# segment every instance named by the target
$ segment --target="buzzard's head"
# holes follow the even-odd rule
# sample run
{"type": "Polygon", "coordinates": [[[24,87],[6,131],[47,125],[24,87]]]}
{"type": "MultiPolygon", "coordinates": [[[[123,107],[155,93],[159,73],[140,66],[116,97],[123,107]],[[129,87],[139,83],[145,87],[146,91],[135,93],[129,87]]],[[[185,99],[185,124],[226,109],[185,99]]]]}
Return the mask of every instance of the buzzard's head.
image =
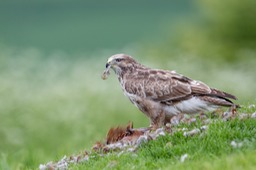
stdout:
{"type": "Polygon", "coordinates": [[[108,59],[108,60],[106,64],[106,68],[102,75],[102,79],[107,79],[107,78],[110,74],[110,68],[112,68],[116,74],[120,75],[122,71],[127,70],[127,68],[131,67],[136,62],[131,56],[124,54],[116,54],[112,56],[108,59]]]}

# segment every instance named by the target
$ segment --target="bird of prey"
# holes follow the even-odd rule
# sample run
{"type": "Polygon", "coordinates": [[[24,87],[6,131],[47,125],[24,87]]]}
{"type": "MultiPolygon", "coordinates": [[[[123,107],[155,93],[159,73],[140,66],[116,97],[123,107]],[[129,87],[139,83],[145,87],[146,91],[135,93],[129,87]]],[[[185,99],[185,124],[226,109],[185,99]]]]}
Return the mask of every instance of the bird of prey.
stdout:
{"type": "Polygon", "coordinates": [[[110,73],[110,68],[113,69],[117,76],[124,93],[135,106],[142,112],[149,117],[151,122],[150,127],[154,129],[161,127],[170,121],[172,117],[182,113],[190,114],[208,111],[213,111],[222,106],[231,107],[237,106],[230,99],[237,99],[234,95],[212,88],[200,81],[194,80],[172,71],[157,69],[152,69],[139,63],[129,55],[123,54],[115,54],[109,58],[106,64],[106,68],[102,75],[102,79],[106,80],[110,73]]]}

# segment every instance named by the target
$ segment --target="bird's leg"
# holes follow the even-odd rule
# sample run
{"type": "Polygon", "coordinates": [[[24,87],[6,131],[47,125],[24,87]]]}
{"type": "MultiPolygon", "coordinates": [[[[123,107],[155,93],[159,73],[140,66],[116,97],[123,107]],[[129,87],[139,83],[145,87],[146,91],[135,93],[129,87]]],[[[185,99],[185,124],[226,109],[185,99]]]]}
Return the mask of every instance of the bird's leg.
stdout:
{"type": "Polygon", "coordinates": [[[152,118],[151,119],[150,129],[154,131],[155,130],[159,128],[164,126],[165,119],[165,115],[163,111],[161,111],[156,117],[152,118]]]}
{"type": "Polygon", "coordinates": [[[232,105],[229,110],[229,112],[231,112],[234,117],[237,113],[237,106],[236,105],[232,105]]]}

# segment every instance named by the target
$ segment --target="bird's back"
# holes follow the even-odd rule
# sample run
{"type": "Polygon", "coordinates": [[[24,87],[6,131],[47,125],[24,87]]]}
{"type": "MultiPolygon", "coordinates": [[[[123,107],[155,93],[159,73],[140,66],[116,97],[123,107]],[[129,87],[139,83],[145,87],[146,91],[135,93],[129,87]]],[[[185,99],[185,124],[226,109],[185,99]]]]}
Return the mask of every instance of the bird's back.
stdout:
{"type": "Polygon", "coordinates": [[[144,67],[141,68],[138,68],[132,72],[125,74],[122,81],[123,81],[122,85],[123,89],[127,94],[134,95],[138,96],[142,98],[149,99],[153,101],[162,103],[167,105],[171,105],[176,103],[182,101],[189,99],[193,97],[197,97],[201,99],[210,103],[222,106],[230,106],[234,103],[229,99],[237,99],[234,95],[212,88],[202,82],[193,80],[182,75],[178,74],[174,71],[161,70],[157,69],[151,69],[144,67]]]}

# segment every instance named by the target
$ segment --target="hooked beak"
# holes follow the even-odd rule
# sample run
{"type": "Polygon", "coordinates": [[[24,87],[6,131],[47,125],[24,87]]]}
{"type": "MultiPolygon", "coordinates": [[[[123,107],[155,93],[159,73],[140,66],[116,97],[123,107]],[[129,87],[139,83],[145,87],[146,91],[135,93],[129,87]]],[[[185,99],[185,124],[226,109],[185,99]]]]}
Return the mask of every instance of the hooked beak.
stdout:
{"type": "Polygon", "coordinates": [[[110,64],[108,63],[106,63],[106,70],[108,68],[110,64]]]}
{"type": "Polygon", "coordinates": [[[108,62],[106,65],[106,68],[101,77],[102,77],[103,80],[106,80],[110,74],[110,70],[111,66],[108,62]]]}

